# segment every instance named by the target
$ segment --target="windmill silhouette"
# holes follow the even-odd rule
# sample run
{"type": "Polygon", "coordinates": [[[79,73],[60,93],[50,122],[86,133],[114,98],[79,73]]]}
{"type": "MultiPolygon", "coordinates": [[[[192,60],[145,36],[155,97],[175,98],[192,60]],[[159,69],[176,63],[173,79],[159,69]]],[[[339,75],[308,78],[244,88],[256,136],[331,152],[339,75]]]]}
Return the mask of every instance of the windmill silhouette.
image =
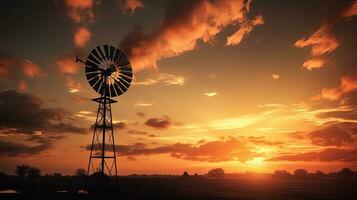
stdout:
{"type": "Polygon", "coordinates": [[[103,175],[113,176],[117,177],[117,166],[114,131],[112,116],[111,104],[118,102],[111,98],[121,95],[127,91],[131,84],[133,75],[131,65],[126,55],[121,50],[109,45],[100,45],[93,49],[89,54],[86,61],[81,60],[77,55],[76,57],[76,61],[85,64],[85,71],[86,77],[91,87],[100,94],[100,97],[91,99],[98,104],[96,120],[94,127],[92,142],[87,171],[87,175],[90,175],[94,173],[99,173],[103,175]]]}

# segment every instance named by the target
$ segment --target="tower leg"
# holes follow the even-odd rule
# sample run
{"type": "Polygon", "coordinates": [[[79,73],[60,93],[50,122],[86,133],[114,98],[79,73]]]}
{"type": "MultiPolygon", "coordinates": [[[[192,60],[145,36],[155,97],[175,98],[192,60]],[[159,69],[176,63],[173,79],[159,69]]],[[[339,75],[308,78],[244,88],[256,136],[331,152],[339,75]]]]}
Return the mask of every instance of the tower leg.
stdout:
{"type": "Polygon", "coordinates": [[[92,100],[98,103],[98,110],[95,124],[94,125],[93,135],[91,148],[88,165],[87,172],[87,176],[95,173],[99,173],[103,175],[113,176],[117,177],[116,153],[115,149],[114,130],[112,120],[111,104],[117,102],[103,95],[99,98],[94,99],[92,100]]]}

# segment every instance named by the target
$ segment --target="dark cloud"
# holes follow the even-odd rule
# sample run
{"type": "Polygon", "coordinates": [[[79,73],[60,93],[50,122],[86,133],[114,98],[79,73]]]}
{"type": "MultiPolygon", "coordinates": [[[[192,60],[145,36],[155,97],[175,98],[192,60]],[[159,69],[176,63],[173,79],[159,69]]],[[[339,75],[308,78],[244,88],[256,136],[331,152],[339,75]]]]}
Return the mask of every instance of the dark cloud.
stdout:
{"type": "MultiPolygon", "coordinates": [[[[332,118],[348,120],[357,120],[357,92],[355,89],[351,92],[347,93],[343,95],[343,99],[339,102],[344,108],[343,110],[339,110],[323,112],[316,115],[317,117],[324,118],[332,118]]],[[[344,88],[353,88],[357,86],[353,87],[348,85],[346,82],[344,88]]],[[[357,81],[356,80],[353,84],[353,85],[357,85],[357,81]]],[[[352,82],[348,84],[352,85],[352,82]]]]}
{"type": "Polygon", "coordinates": [[[169,117],[167,116],[162,116],[164,117],[152,118],[148,119],[145,123],[145,125],[155,128],[160,129],[164,129],[169,128],[172,124],[172,123],[169,117]]]}
{"type": "MultiPolygon", "coordinates": [[[[118,123],[113,123],[114,130],[115,129],[126,129],[127,128],[127,124],[124,122],[116,122],[118,123]]],[[[94,123],[90,128],[92,130],[94,130],[94,125],[95,127],[94,123]]]]}
{"type": "MultiPolygon", "coordinates": [[[[173,157],[188,160],[201,161],[216,162],[234,160],[242,161],[243,162],[249,160],[256,155],[244,143],[234,138],[230,138],[226,140],[210,141],[196,145],[190,144],[175,143],[177,144],[166,145],[150,148],[145,144],[141,143],[137,143],[132,145],[116,145],[116,150],[119,156],[137,156],[144,155],[165,154],[169,154],[173,157]]],[[[87,145],[85,150],[90,150],[91,145],[87,145]]],[[[94,150],[100,150],[100,146],[95,146],[94,150]]],[[[111,148],[111,146],[107,146],[109,151],[111,148]]]]}
{"type": "Polygon", "coordinates": [[[114,123],[113,126],[115,129],[123,129],[127,128],[127,124],[124,122],[116,122],[118,123],[114,123]]]}
{"type": "Polygon", "coordinates": [[[0,92],[0,131],[7,133],[13,133],[32,134],[40,132],[41,133],[85,133],[86,129],[77,127],[71,123],[65,122],[71,120],[71,113],[64,109],[59,107],[51,108],[43,108],[44,101],[35,96],[30,94],[24,93],[20,93],[16,91],[12,90],[6,90],[0,92]]]}
{"type": "Polygon", "coordinates": [[[354,142],[355,141],[352,137],[350,132],[336,125],[332,125],[318,130],[313,131],[308,134],[311,140],[312,144],[323,146],[341,146],[345,144],[350,144],[354,142]]]}
{"type": "Polygon", "coordinates": [[[357,148],[353,149],[343,149],[333,148],[329,148],[323,150],[319,152],[296,153],[294,153],[273,157],[268,160],[272,161],[357,161],[357,148]]]}
{"type": "Polygon", "coordinates": [[[310,137],[312,144],[323,146],[341,146],[344,144],[349,144],[354,142],[354,140],[349,133],[337,127],[330,127],[325,129],[316,131],[310,133],[310,137]]]}
{"type": "Polygon", "coordinates": [[[141,112],[137,112],[136,115],[139,117],[145,117],[146,116],[145,113],[141,112]]]}
{"type": "Polygon", "coordinates": [[[31,145],[17,143],[2,141],[0,139],[0,157],[8,157],[22,155],[31,155],[39,153],[52,147],[52,143],[48,142],[42,142],[34,146],[29,146],[31,145]]]}
{"type": "Polygon", "coordinates": [[[354,109],[343,111],[331,111],[317,114],[317,117],[322,118],[335,118],[349,120],[357,120],[357,110],[356,108],[352,108],[354,109]]]}
{"type": "Polygon", "coordinates": [[[148,135],[149,133],[145,131],[131,130],[130,130],[126,133],[130,134],[141,135],[148,135]]]}

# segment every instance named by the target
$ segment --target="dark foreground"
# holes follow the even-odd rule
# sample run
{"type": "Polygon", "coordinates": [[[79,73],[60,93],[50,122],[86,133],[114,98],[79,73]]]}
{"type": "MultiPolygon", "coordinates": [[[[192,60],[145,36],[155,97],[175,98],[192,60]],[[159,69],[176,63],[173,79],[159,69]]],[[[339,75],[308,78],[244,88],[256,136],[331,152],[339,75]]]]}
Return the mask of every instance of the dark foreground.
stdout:
{"type": "Polygon", "coordinates": [[[256,177],[246,177],[226,179],[216,179],[201,177],[190,177],[186,178],[180,177],[120,177],[118,186],[108,186],[109,189],[103,192],[82,190],[85,185],[77,184],[71,184],[65,181],[55,185],[48,183],[42,186],[35,182],[33,187],[27,187],[18,193],[10,194],[0,194],[0,200],[15,199],[29,199],[33,200],[44,199],[48,200],[53,199],[63,199],[67,200],[74,199],[126,199],[130,200],[141,199],[167,200],[176,199],[201,199],[208,200],[231,199],[254,200],[298,200],[309,199],[313,200],[322,199],[326,200],[331,199],[352,200],[357,199],[357,177],[342,177],[333,178],[329,177],[299,178],[256,177]]]}

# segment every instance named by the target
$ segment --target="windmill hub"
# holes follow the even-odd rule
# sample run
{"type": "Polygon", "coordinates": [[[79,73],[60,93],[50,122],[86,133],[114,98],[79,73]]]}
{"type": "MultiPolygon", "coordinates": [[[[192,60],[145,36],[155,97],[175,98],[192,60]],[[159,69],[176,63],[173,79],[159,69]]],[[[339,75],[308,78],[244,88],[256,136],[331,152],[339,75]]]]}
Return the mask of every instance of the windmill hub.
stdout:
{"type": "Polygon", "coordinates": [[[115,65],[112,64],[108,66],[104,71],[104,75],[107,76],[111,76],[113,72],[114,73],[116,70],[115,65]]]}

